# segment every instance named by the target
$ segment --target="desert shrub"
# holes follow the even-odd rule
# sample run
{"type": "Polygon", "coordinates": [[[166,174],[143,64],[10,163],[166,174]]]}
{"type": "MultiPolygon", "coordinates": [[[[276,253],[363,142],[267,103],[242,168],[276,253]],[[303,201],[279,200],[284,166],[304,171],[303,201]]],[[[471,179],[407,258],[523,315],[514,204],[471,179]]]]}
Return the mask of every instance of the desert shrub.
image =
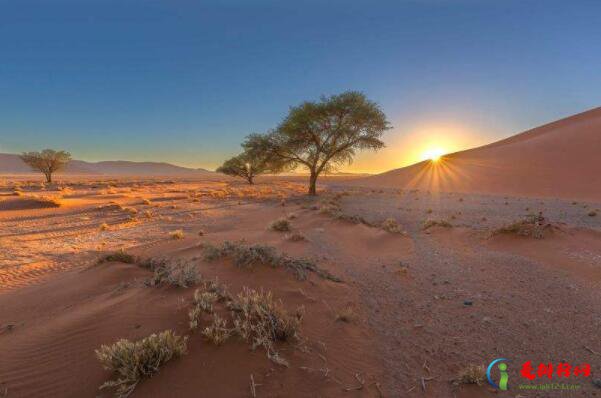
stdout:
{"type": "Polygon", "coordinates": [[[486,372],[482,366],[474,365],[469,365],[462,369],[454,380],[453,379],[454,384],[474,384],[481,385],[485,382],[486,378],[486,372]]]}
{"type": "Polygon", "coordinates": [[[150,286],[158,286],[163,284],[167,284],[179,287],[186,288],[198,284],[201,280],[201,276],[197,268],[194,264],[185,262],[183,259],[172,263],[164,259],[149,259],[140,264],[140,265],[153,271],[153,275],[147,283],[150,286]]]}
{"type": "Polygon", "coordinates": [[[388,218],[382,223],[381,228],[386,231],[392,233],[403,233],[403,232],[396,220],[392,218],[388,218]]]}
{"type": "Polygon", "coordinates": [[[170,238],[175,240],[182,239],[185,237],[183,230],[179,229],[174,231],[169,232],[169,234],[170,238]]]}
{"type": "Polygon", "coordinates": [[[228,339],[232,333],[232,329],[227,327],[227,320],[220,318],[216,313],[213,317],[213,321],[212,324],[205,328],[202,333],[205,338],[215,345],[220,345],[228,339]]]}
{"type": "Polygon", "coordinates": [[[216,302],[229,302],[233,300],[231,294],[230,294],[226,285],[219,283],[218,279],[205,282],[203,288],[208,292],[216,294],[217,298],[216,302]]]}
{"type": "Polygon", "coordinates": [[[203,259],[207,261],[214,261],[225,256],[220,247],[218,247],[210,243],[203,243],[202,245],[203,255],[203,259]]]}
{"type": "Polygon", "coordinates": [[[142,204],[147,205],[151,205],[151,201],[148,199],[142,199],[142,204]]]}
{"type": "Polygon", "coordinates": [[[370,226],[372,225],[366,220],[362,217],[358,215],[348,215],[341,212],[334,217],[337,218],[337,219],[353,223],[354,224],[364,224],[370,226]]]}
{"type": "Polygon", "coordinates": [[[305,258],[294,258],[278,253],[275,247],[257,244],[253,245],[248,245],[240,242],[236,243],[228,241],[225,241],[220,248],[210,244],[203,245],[204,252],[203,256],[205,260],[212,261],[224,257],[232,257],[234,265],[239,267],[250,268],[260,264],[268,265],[274,268],[282,267],[294,273],[297,279],[302,280],[307,280],[307,272],[313,272],[322,278],[331,280],[337,282],[341,282],[341,280],[328,272],[320,268],[313,260],[305,258]]]}
{"type": "Polygon", "coordinates": [[[425,230],[437,226],[439,227],[450,228],[452,227],[452,224],[445,220],[435,220],[429,219],[424,222],[422,228],[425,230]]]}
{"type": "Polygon", "coordinates": [[[60,207],[62,204],[60,197],[46,196],[31,195],[26,198],[34,202],[38,205],[42,207],[60,207]]]}
{"type": "Polygon", "coordinates": [[[593,211],[595,210],[591,211],[588,214],[589,217],[595,217],[597,215],[597,211],[593,211]]]}
{"type": "Polygon", "coordinates": [[[99,228],[101,232],[102,231],[105,231],[109,229],[109,225],[106,223],[102,223],[99,228]]]}
{"type": "Polygon", "coordinates": [[[115,262],[119,262],[123,263],[132,264],[136,262],[136,257],[128,253],[123,250],[118,251],[114,252],[103,255],[98,261],[98,263],[115,262]]]}
{"type": "Polygon", "coordinates": [[[130,207],[124,207],[123,210],[125,212],[131,214],[129,215],[134,215],[138,214],[138,210],[136,208],[130,207]]]}
{"type": "Polygon", "coordinates": [[[336,202],[326,202],[328,203],[321,204],[318,209],[319,209],[319,213],[336,217],[337,216],[341,213],[341,210],[339,206],[336,202]]]}
{"type": "Polygon", "coordinates": [[[123,208],[120,204],[113,202],[107,204],[101,205],[98,206],[97,209],[102,211],[105,210],[109,211],[112,210],[116,210],[121,211],[124,209],[123,208]]]}
{"type": "Polygon", "coordinates": [[[539,239],[543,238],[543,232],[549,225],[544,217],[540,214],[537,216],[531,214],[522,219],[497,229],[492,234],[514,234],[531,237],[539,239]]]}
{"type": "Polygon", "coordinates": [[[357,317],[357,315],[354,309],[350,306],[346,306],[340,310],[336,313],[336,321],[339,321],[349,323],[354,321],[357,317]]]}
{"type": "Polygon", "coordinates": [[[243,243],[238,243],[225,241],[220,248],[210,244],[203,244],[203,258],[208,261],[212,261],[224,257],[232,257],[235,266],[250,268],[258,264],[265,264],[273,266],[277,266],[279,259],[276,249],[270,246],[257,244],[253,245],[247,245],[243,243]]]}
{"type": "Polygon", "coordinates": [[[199,307],[202,311],[209,313],[213,313],[213,309],[212,304],[218,300],[218,295],[214,292],[206,291],[202,291],[199,289],[197,289],[194,294],[194,304],[199,307]]]}
{"type": "Polygon", "coordinates": [[[271,292],[258,291],[244,287],[230,306],[233,312],[234,331],[240,336],[251,344],[252,349],[262,346],[266,351],[269,358],[278,364],[287,365],[287,361],[280,357],[274,346],[274,342],[288,341],[298,338],[300,325],[304,310],[301,306],[292,316],[287,312],[280,301],[275,301],[271,292]]]}
{"type": "Polygon", "coordinates": [[[287,240],[295,242],[302,241],[306,240],[305,236],[301,233],[297,231],[295,231],[288,235],[287,236],[287,240]]]}
{"type": "Polygon", "coordinates": [[[189,317],[189,326],[190,330],[196,330],[198,327],[199,319],[202,312],[201,308],[197,306],[195,306],[190,309],[188,313],[189,317]]]}
{"type": "Polygon", "coordinates": [[[270,224],[269,229],[280,232],[285,232],[290,231],[291,227],[290,222],[285,218],[281,218],[274,221],[270,224]]]}
{"type": "Polygon", "coordinates": [[[153,334],[143,339],[134,342],[122,339],[111,345],[103,345],[95,352],[98,359],[106,369],[111,371],[115,374],[116,378],[101,385],[99,389],[110,388],[115,388],[117,397],[127,397],[132,393],[138,383],[158,372],[161,366],[173,358],[181,356],[186,352],[187,337],[176,336],[173,331],[168,330],[157,334],[153,334]]]}

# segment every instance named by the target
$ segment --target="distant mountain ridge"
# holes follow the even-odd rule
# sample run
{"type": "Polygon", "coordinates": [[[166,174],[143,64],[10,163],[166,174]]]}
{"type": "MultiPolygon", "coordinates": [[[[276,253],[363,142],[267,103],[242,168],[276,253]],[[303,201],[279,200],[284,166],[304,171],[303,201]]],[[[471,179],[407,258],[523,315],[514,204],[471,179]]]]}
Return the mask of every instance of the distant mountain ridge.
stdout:
{"type": "MultiPolygon", "coordinates": [[[[161,162],[108,161],[90,162],[79,160],[72,160],[63,172],[65,174],[98,175],[108,175],[123,176],[127,175],[136,176],[190,176],[212,174],[214,173],[203,168],[196,169],[183,167],[161,162]]],[[[35,173],[32,169],[21,160],[17,154],[10,154],[0,153],[0,174],[24,174],[35,173]]]]}

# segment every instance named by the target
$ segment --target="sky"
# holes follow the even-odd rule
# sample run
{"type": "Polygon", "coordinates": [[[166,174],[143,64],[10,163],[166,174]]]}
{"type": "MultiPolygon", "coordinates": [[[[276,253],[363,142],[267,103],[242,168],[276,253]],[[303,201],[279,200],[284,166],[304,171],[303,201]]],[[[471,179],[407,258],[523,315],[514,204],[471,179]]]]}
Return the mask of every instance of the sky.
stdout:
{"type": "Polygon", "coordinates": [[[381,106],[394,128],[385,133],[386,149],[375,153],[361,153],[345,171],[376,173],[420,161],[426,152],[436,147],[450,152],[477,146],[601,105],[601,1],[597,0],[497,0],[420,0],[408,1],[348,0],[308,1],[262,0],[188,1],[116,0],[0,0],[0,154],[52,148],[69,150],[74,158],[91,161],[106,160],[164,161],[184,166],[213,168],[240,151],[239,144],[247,134],[273,129],[295,104],[348,90],[359,90],[381,106]]]}

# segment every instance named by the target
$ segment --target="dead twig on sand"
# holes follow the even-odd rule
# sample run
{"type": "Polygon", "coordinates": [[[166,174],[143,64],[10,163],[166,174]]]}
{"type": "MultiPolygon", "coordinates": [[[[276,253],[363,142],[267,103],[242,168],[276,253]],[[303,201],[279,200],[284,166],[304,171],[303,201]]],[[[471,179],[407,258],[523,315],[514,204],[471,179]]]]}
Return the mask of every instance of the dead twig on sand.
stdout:
{"type": "Polygon", "coordinates": [[[380,384],[381,383],[375,382],[374,382],[367,386],[375,385],[376,388],[379,394],[379,397],[384,397],[384,395],[381,389],[380,384]]]}
{"type": "Polygon", "coordinates": [[[425,393],[426,389],[426,385],[425,382],[433,380],[436,377],[425,377],[427,378],[421,377],[421,383],[422,389],[425,393]]]}
{"type": "Polygon", "coordinates": [[[345,393],[346,392],[358,390],[362,390],[363,389],[365,384],[365,380],[361,378],[359,373],[356,373],[354,376],[357,381],[358,381],[359,385],[359,386],[354,387],[350,387],[344,388],[345,393]]]}
{"type": "Polygon", "coordinates": [[[252,373],[250,376],[250,391],[253,398],[257,397],[256,396],[256,387],[261,386],[261,384],[259,384],[255,383],[254,378],[252,373]]]}
{"type": "Polygon", "coordinates": [[[601,355],[601,353],[599,353],[595,351],[589,347],[585,345],[583,347],[588,351],[592,353],[593,354],[597,355],[601,355]]]}

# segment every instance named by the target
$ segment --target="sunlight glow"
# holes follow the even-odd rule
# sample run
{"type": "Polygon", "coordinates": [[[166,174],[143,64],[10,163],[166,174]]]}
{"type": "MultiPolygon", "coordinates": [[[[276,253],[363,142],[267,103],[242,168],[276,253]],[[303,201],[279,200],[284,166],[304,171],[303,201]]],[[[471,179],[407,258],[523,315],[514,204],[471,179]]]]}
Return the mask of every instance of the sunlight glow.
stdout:
{"type": "Polygon", "coordinates": [[[439,147],[435,147],[437,148],[430,148],[424,151],[422,157],[423,160],[430,160],[434,162],[437,162],[446,152],[445,150],[439,147]]]}

